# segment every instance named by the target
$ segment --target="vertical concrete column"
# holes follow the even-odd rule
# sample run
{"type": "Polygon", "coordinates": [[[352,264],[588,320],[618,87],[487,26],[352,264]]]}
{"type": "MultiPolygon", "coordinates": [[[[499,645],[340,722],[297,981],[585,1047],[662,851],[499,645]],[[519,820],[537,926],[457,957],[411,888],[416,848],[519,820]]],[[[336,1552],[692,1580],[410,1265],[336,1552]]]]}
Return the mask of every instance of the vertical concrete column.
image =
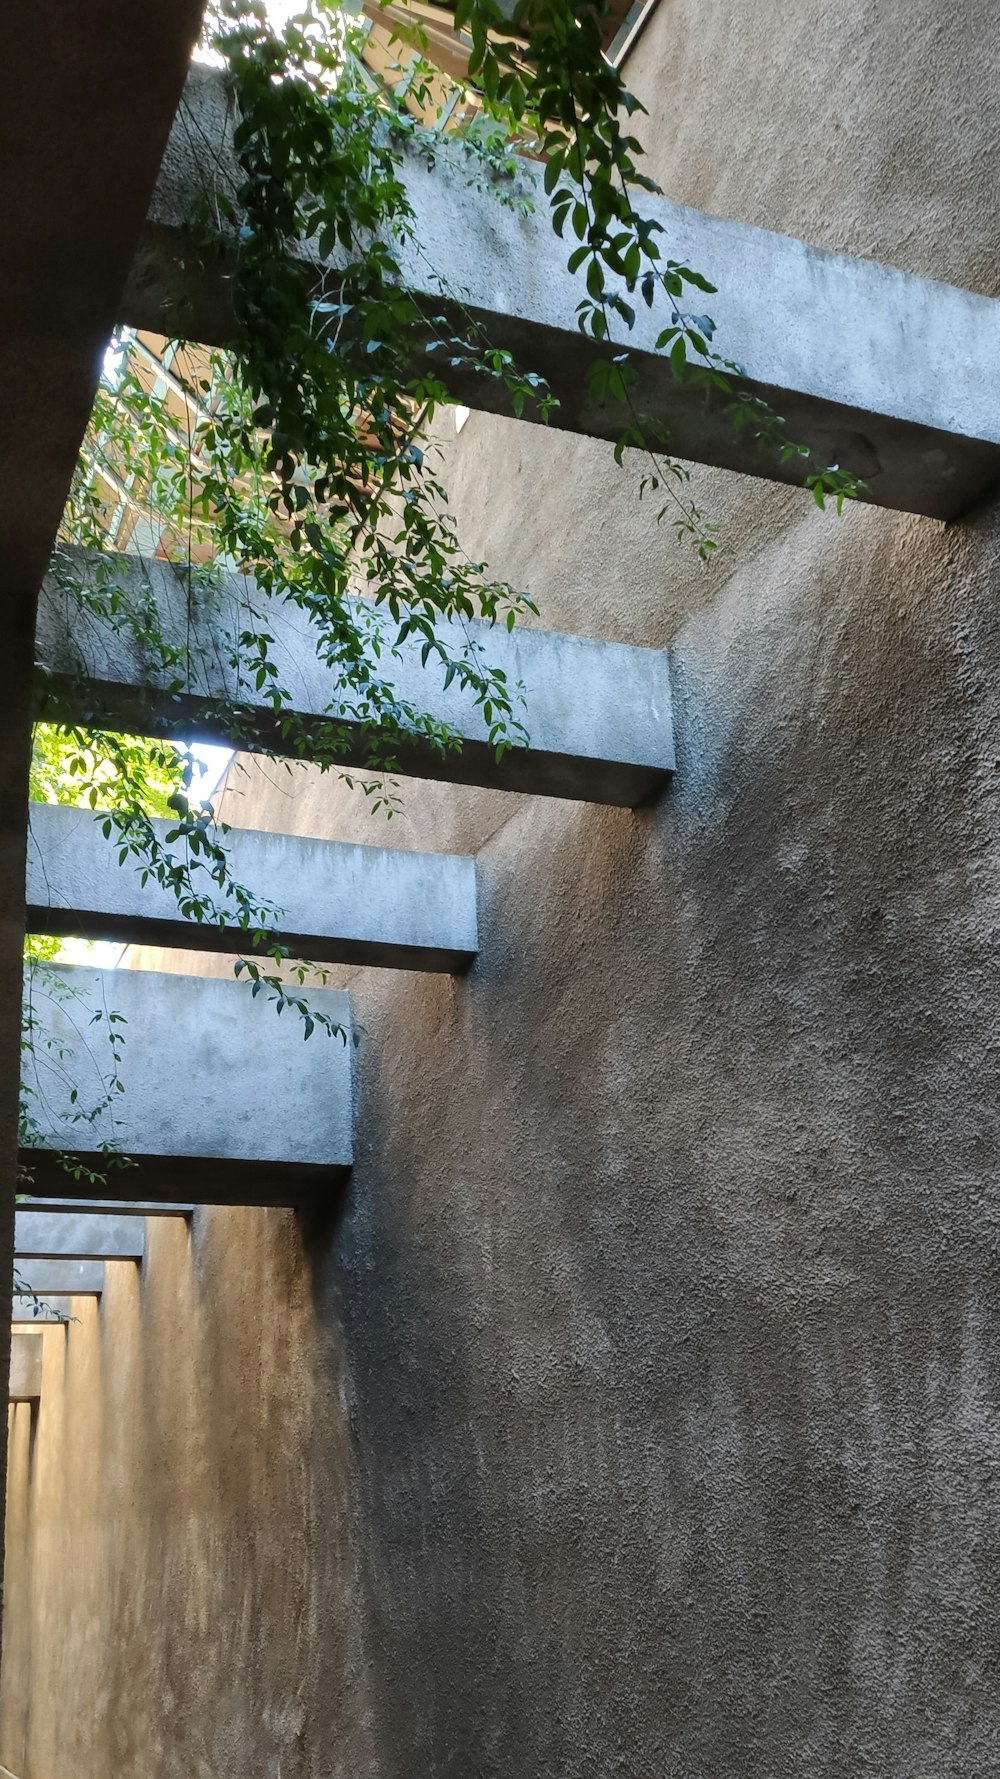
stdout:
{"type": "MultiPolygon", "coordinates": [[[[202,0],[99,0],[34,0],[33,5],[5,7],[0,80],[0,451],[0,620],[3,643],[3,696],[0,702],[0,1268],[12,1275],[24,911],[24,884],[35,599],[53,544],[102,362],[199,28],[202,0]]],[[[0,1321],[0,1369],[9,1366],[9,1323],[0,1321]]],[[[0,1426],[0,1465],[6,1462],[6,1420],[0,1426]]]]}
{"type": "MultiPolygon", "coordinates": [[[[24,903],[23,884],[26,856],[28,776],[31,736],[31,698],[35,601],[32,586],[11,581],[5,576],[3,554],[0,550],[0,599],[4,644],[4,695],[0,703],[0,1269],[9,1280],[13,1275],[14,1205],[17,1184],[21,1017],[23,977],[24,903]]],[[[0,1375],[10,1370],[10,1323],[0,1316],[0,1375]]],[[[0,1467],[6,1472],[7,1415],[0,1418],[0,1467]]],[[[3,1556],[3,1532],[0,1528],[0,1563],[3,1556]]]]}

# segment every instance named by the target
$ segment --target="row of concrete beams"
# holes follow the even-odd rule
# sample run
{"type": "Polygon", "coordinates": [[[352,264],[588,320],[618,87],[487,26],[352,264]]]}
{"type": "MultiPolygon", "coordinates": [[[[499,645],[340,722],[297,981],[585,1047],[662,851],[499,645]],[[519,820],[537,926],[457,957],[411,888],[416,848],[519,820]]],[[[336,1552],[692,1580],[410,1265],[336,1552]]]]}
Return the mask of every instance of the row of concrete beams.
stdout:
{"type": "MultiPolygon", "coordinates": [[[[25,1058],[25,1084],[39,1129],[39,1144],[22,1151],[22,1162],[32,1170],[34,1197],[65,1202],[74,1184],[58,1156],[70,1152],[95,1169],[107,1166],[104,1144],[119,1149],[138,1164],[113,1174],[115,1194],[136,1201],[230,1203],[287,1206],[334,1195],[352,1162],[352,1045],[321,1025],[304,1042],[304,1023],[293,1008],[278,1017],[265,992],[254,998],[246,985],[234,980],[128,970],[108,972],[75,965],[34,971],[29,987],[35,1041],[25,1058]],[[124,1040],[118,1073],[124,1092],[111,1092],[107,1015],[109,1007],[124,1016],[124,1040]]],[[[346,993],[309,988],[311,1012],[350,1033],[352,1013],[346,993]]],[[[81,1181],[81,1198],[93,1191],[81,1181]]]]}
{"type": "MultiPolygon", "coordinates": [[[[472,858],[310,840],[258,831],[231,829],[224,839],[233,878],[274,914],[269,924],[294,955],[320,961],[439,971],[461,971],[477,953],[476,874],[472,858]]],[[[221,891],[192,859],[192,888],[214,895],[221,920],[205,922],[183,916],[175,892],[151,878],[142,883],[142,860],[118,861],[118,850],[101,832],[102,817],[89,811],[32,803],[30,809],[27,873],[27,927],[35,933],[233,953],[248,951],[248,934],[232,891],[221,891]]],[[[183,864],[187,856],[183,844],[166,845],[172,824],[158,821],[151,824],[163,848],[183,864]]]]}
{"type": "Polygon", "coordinates": [[[105,1262],[142,1262],[145,1254],[145,1222],[136,1215],[99,1213],[90,1208],[63,1210],[22,1208],[15,1214],[15,1241],[13,1321],[22,1316],[44,1321],[58,1315],[52,1306],[53,1298],[103,1295],[105,1281],[105,1262]]]}
{"type": "MultiPolygon", "coordinates": [[[[134,731],[267,745],[282,753],[289,713],[321,744],[335,721],[349,732],[347,763],[364,767],[368,742],[353,713],[357,698],[322,657],[322,632],[297,605],[263,594],[248,577],[226,572],[208,589],[179,566],[137,557],[96,558],[78,551],[72,561],[73,580],[92,589],[97,604],[110,576],[122,606],[155,625],[187,672],[150,662],[136,636],[86,610],[64,581],[48,580],[39,605],[36,656],[47,686],[47,714],[134,731]],[[261,629],[274,639],[268,653],[285,700],[278,711],[231,662],[241,654],[234,639],[261,629]],[[241,713],[234,736],[232,708],[241,713]]],[[[504,672],[509,688],[524,688],[515,713],[528,731],[528,746],[514,746],[498,760],[482,710],[457,676],[446,687],[444,670],[434,658],[422,665],[420,636],[393,644],[398,629],[386,612],[360,600],[354,603],[358,623],[371,635],[372,671],[390,684],[395,698],[448,725],[461,739],[461,750],[438,751],[417,733],[396,752],[402,773],[440,780],[634,807],[666,784],[674,765],[669,673],[666,652],[517,627],[439,623],[438,634],[453,656],[471,648],[477,661],[504,672]]]]}
{"type": "Polygon", "coordinates": [[[104,1281],[104,1261],[143,1261],[145,1254],[145,1216],[191,1216],[194,1204],[58,1199],[21,1198],[15,1219],[15,1281],[28,1289],[14,1296],[11,1317],[30,1320],[59,1319],[69,1312],[61,1306],[63,1295],[102,1295],[104,1281]]]}
{"type": "MultiPolygon", "coordinates": [[[[553,235],[537,166],[524,163],[517,177],[536,194],[535,210],[528,216],[470,185],[461,147],[441,141],[429,166],[414,152],[403,174],[416,225],[399,252],[405,285],[466,331],[470,312],[494,345],[511,350],[520,366],[544,375],[559,400],[559,426],[610,440],[624,429],[621,407],[596,400],[587,381],[591,364],[627,348],[636,367],[635,409],[645,426],[664,429],[667,448],[679,457],[795,483],[825,464],[837,463],[864,479],[866,500],[945,519],[968,509],[1000,476],[1000,302],[644,195],[636,203],[645,217],[660,224],[662,255],[696,268],[718,287],[711,297],[692,292],[689,307],[709,310],[717,325],[716,344],[724,357],[744,367],[746,388],[770,401],[785,421],[787,438],[812,449],[809,461],[758,449],[750,428],[735,432],[727,396],[678,383],[654,340],[671,319],[666,298],[649,309],[635,297],[636,326],[609,348],[583,338],[576,323],[581,284],[566,271],[567,247],[553,235]]],[[[190,220],[217,179],[233,191],[240,180],[232,150],[232,106],[220,75],[199,69],[188,80],[122,306],[126,323],[220,344],[233,337],[233,294],[239,266],[236,251],[208,255],[191,236],[190,220]]],[[[502,411],[507,396],[500,383],[454,367],[447,371],[457,401],[502,411]]]]}

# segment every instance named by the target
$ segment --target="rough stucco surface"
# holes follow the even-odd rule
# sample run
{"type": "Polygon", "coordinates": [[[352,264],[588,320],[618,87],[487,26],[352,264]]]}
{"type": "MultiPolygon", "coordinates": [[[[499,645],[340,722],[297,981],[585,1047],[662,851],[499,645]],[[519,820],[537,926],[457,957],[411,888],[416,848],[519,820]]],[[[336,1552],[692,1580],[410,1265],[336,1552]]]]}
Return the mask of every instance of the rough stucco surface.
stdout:
{"type": "MultiPolygon", "coordinates": [[[[996,1018],[1000,764],[1000,515],[992,506],[956,528],[867,510],[821,517],[791,492],[699,473],[698,493],[724,526],[725,552],[707,577],[655,526],[605,448],[475,415],[448,448],[450,480],[470,548],[540,597],[545,624],[672,649],[679,770],[670,797],[638,814],[412,785],[393,843],[479,850],[481,956],[463,980],[345,971],[366,1036],[358,1063],[357,1163],[346,1200],[306,1228],[290,1213],[216,1210],[150,1226],[148,1261],[49,1342],[35,1443],[13,1410],[10,1582],[0,1756],[23,1779],[215,1779],[224,1771],[309,1779],[634,1775],[636,1779],[956,1779],[996,1770],[1000,1418],[997,1237],[1000,1052],[996,1018]]],[[[632,68],[670,195],[992,291],[1000,246],[997,22],[988,5],[768,6],[662,0],[632,68]]],[[[340,838],[386,838],[329,782],[271,771],[233,779],[232,817],[340,838]]]]}

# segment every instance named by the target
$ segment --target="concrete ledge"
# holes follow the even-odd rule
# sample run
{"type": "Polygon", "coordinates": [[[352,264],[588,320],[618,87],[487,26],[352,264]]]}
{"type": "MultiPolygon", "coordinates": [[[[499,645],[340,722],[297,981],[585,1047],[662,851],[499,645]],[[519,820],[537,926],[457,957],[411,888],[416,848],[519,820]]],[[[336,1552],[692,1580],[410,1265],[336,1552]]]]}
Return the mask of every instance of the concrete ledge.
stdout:
{"type": "Polygon", "coordinates": [[[42,1298],[50,1296],[102,1295],[104,1287],[104,1263],[100,1261],[63,1259],[41,1259],[17,1263],[18,1278],[26,1291],[42,1298]]]}
{"type": "MultiPolygon", "coordinates": [[[[663,226],[662,251],[704,273],[719,289],[711,298],[692,291],[687,307],[708,309],[717,323],[719,352],[745,367],[748,386],[774,403],[794,441],[812,446],[814,462],[780,464],[731,427],[721,398],[678,386],[654,339],[671,320],[667,300],[650,310],[636,300],[637,323],[625,343],[637,367],[636,406],[641,419],[667,425],[671,449],[680,457],[793,483],[833,461],[863,477],[873,503],[948,519],[966,509],[1000,478],[1000,302],[643,195],[636,207],[663,226]]],[[[602,351],[578,333],[575,311],[583,286],[564,269],[568,248],[554,237],[541,192],[534,215],[523,217],[472,186],[458,145],[436,142],[433,168],[414,153],[403,175],[417,220],[413,241],[400,255],[404,283],[445,312],[449,293],[462,298],[494,345],[513,351],[518,363],[545,376],[560,401],[559,426],[604,438],[617,438],[624,424],[619,406],[598,406],[587,391],[587,368],[596,356],[612,357],[622,345],[602,351]]],[[[188,81],[123,304],[124,321],[209,342],[231,339],[235,258],[198,252],[187,229],[211,166],[230,188],[235,182],[228,99],[219,75],[196,70],[188,81]]],[[[466,372],[450,372],[456,398],[474,407],[502,407],[505,391],[466,372]]],[[[525,163],[521,179],[536,188],[539,172],[525,163]]]]}
{"type": "Polygon", "coordinates": [[[101,1200],[62,1198],[38,1198],[27,1196],[18,1199],[20,1210],[36,1209],[52,1212],[136,1217],[157,1216],[173,1216],[189,1219],[196,1208],[193,1203],[178,1203],[149,1201],[101,1200]]]}
{"type": "MultiPolygon", "coordinates": [[[[485,663],[504,670],[512,687],[523,683],[529,745],[513,748],[497,762],[482,713],[456,679],[446,690],[441,667],[421,665],[421,642],[410,637],[394,655],[392,647],[397,628],[386,614],[359,600],[356,612],[379,636],[382,653],[374,666],[400,699],[447,723],[464,739],[461,751],[438,752],[417,734],[397,754],[400,772],[425,778],[629,806],[639,804],[667,783],[674,764],[669,674],[666,653],[523,628],[439,624],[439,634],[457,654],[471,637],[485,663]]],[[[36,656],[48,684],[47,714],[135,730],[232,741],[233,735],[215,706],[236,706],[244,719],[239,745],[256,742],[282,752],[283,718],[230,666],[228,639],[262,626],[275,640],[269,654],[291,707],[320,738],[331,721],[344,722],[357,740],[344,762],[364,768],[367,748],[335,674],[316,654],[320,633],[300,607],[265,597],[248,578],[223,572],[215,589],[193,587],[182,569],[158,560],[120,555],[113,559],[115,588],[139,613],[153,614],[161,635],[193,664],[187,685],[177,688],[177,672],[152,669],[134,638],[114,631],[49,578],[39,606],[36,656]]],[[[83,551],[72,558],[78,579],[96,585],[98,564],[83,551]]]]}
{"type": "Polygon", "coordinates": [[[40,1334],[19,1332],[12,1335],[11,1344],[9,1380],[9,1402],[36,1402],[40,1399],[42,1376],[42,1342],[40,1334]]]}
{"type": "Polygon", "coordinates": [[[123,1259],[142,1261],[145,1251],[145,1234],[143,1221],[134,1217],[109,1216],[18,1209],[15,1215],[15,1260],[71,1257],[75,1259],[123,1259]]]}
{"type": "MultiPolygon", "coordinates": [[[[239,982],[173,974],[64,966],[46,970],[31,990],[36,1042],[26,1057],[25,1077],[34,1115],[42,1125],[42,1145],[22,1150],[22,1161],[34,1169],[34,1197],[73,1197],[71,1177],[58,1165],[57,1150],[80,1155],[95,1169],[107,1163],[100,1144],[111,1143],[139,1164],[112,1174],[117,1196],[176,1201],[180,1187],[190,1202],[291,1204],[334,1189],[352,1164],[351,1046],[318,1028],[307,1042],[297,1013],[277,1014],[274,1006],[239,982]],[[108,1009],[125,1016],[123,1053],[119,1076],[125,1090],[94,1119],[74,1120],[67,1083],[77,1087],[81,1109],[97,1108],[109,1090],[107,1024],[91,1025],[93,1013],[108,1009]]],[[[313,1010],[349,1028],[351,1015],[346,994],[316,989],[308,995],[313,1010]]],[[[82,1182],[80,1197],[93,1195],[91,1182],[82,1182]]]]}
{"type": "MultiPolygon", "coordinates": [[[[70,1318],[72,1309],[71,1299],[67,1297],[54,1297],[49,1295],[43,1300],[44,1314],[37,1316],[32,1314],[34,1299],[28,1296],[14,1295],[12,1299],[12,1323],[16,1326],[39,1329],[65,1324],[70,1318]]],[[[4,1770],[0,1767],[0,1779],[4,1770]]]]}
{"type": "MultiPolygon", "coordinates": [[[[468,965],[478,949],[474,859],[359,845],[336,844],[233,828],[224,839],[235,879],[263,901],[282,910],[279,936],[295,955],[326,962],[365,963],[411,969],[458,970],[468,965]]],[[[250,952],[246,928],[238,924],[238,909],[231,897],[232,920],[226,927],[183,918],[173,892],[153,881],[142,884],[137,859],[119,866],[116,847],[104,837],[93,812],[33,802],[30,813],[27,871],[27,927],[33,932],[230,953],[250,952]]],[[[194,869],[194,883],[219,896],[207,873],[194,869]]],[[[158,821],[153,826],[164,845],[172,824],[158,821]]],[[[183,859],[182,848],[169,849],[183,859]]]]}

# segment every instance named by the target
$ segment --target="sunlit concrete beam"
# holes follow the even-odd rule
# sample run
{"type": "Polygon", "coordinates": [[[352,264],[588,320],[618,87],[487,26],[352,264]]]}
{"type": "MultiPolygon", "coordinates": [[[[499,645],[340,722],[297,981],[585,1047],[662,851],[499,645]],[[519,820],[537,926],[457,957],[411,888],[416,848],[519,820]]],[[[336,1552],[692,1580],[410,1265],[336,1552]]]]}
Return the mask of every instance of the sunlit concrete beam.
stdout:
{"type": "Polygon", "coordinates": [[[145,1251],[145,1232],[142,1220],[132,1217],[56,1212],[18,1209],[15,1219],[15,1258],[18,1265],[22,1259],[54,1259],[63,1258],[108,1260],[113,1259],[142,1261],[145,1251]]]}
{"type": "MultiPolygon", "coordinates": [[[[292,1007],[279,1015],[264,991],[255,998],[242,982],[168,973],[64,966],[36,974],[30,990],[34,1025],[33,1045],[25,1055],[24,1080],[40,1141],[21,1152],[22,1164],[31,1169],[34,1197],[71,1196],[73,1179],[59,1163],[59,1152],[80,1156],[89,1168],[107,1167],[105,1144],[131,1157],[137,1165],[114,1171],[114,1190],[120,1195],[176,1202],[180,1191],[189,1202],[290,1205],[336,1193],[352,1162],[351,1046],[320,1024],[305,1042],[303,1021],[292,1007]],[[120,1094],[114,1086],[106,1020],[108,1010],[121,1014],[120,1094]]],[[[338,991],[307,989],[311,1015],[350,1031],[350,999],[338,991]]],[[[81,1197],[94,1191],[90,1181],[81,1179],[81,1197]]]]}
{"type": "MultiPolygon", "coordinates": [[[[290,714],[319,748],[336,722],[348,732],[346,762],[363,768],[368,758],[368,732],[359,727],[352,708],[357,698],[320,656],[321,634],[308,615],[292,603],[267,597],[244,577],[227,572],[213,588],[190,584],[184,570],[159,560],[120,555],[113,560],[114,588],[123,601],[151,617],[176,658],[191,662],[187,681],[179,686],[177,666],[164,669],[148,659],[136,636],[83,609],[66,581],[47,580],[39,608],[36,655],[47,684],[46,713],[128,729],[283,748],[290,714]],[[229,640],[263,625],[273,640],[269,656],[287,698],[278,711],[231,666],[229,640]],[[240,712],[235,730],[229,711],[240,712]]],[[[511,634],[503,626],[439,624],[437,632],[455,655],[471,644],[480,662],[505,672],[510,688],[524,687],[515,711],[530,739],[497,757],[483,712],[456,676],[446,687],[444,670],[434,659],[422,666],[420,637],[409,637],[393,652],[397,628],[385,612],[357,600],[358,622],[372,627],[372,664],[400,702],[449,725],[462,740],[461,750],[437,750],[415,731],[395,753],[399,772],[439,780],[629,806],[640,803],[668,783],[674,760],[669,674],[666,653],[517,626],[511,634]]],[[[79,551],[73,559],[74,579],[96,591],[107,583],[107,563],[79,551]]]]}
{"type": "Polygon", "coordinates": [[[12,1335],[11,1344],[8,1397],[11,1402],[37,1402],[41,1395],[43,1347],[41,1334],[18,1332],[12,1335]]]}
{"type": "MultiPolygon", "coordinates": [[[[565,270],[569,247],[553,235],[536,165],[524,162],[518,177],[536,197],[532,213],[499,202],[470,179],[461,145],[436,143],[433,165],[414,152],[403,171],[416,226],[399,252],[404,284],[467,331],[470,314],[492,345],[510,350],[519,366],[545,376],[560,403],[555,422],[564,429],[616,440],[632,417],[617,403],[601,403],[587,381],[592,363],[627,350],[635,368],[634,413],[649,430],[664,429],[666,447],[679,457],[793,483],[834,462],[864,479],[866,500],[945,519],[969,507],[1000,478],[1000,301],[644,195],[635,200],[644,217],[661,225],[661,255],[696,269],[718,288],[711,296],[692,290],[683,306],[710,313],[717,325],[716,347],[746,372],[742,385],[774,406],[791,441],[811,448],[808,460],[758,448],[751,428],[733,428],[730,396],[678,383],[656,339],[672,317],[666,297],[649,308],[634,294],[635,324],[610,347],[596,347],[576,326],[582,284],[565,270]]],[[[234,252],[208,254],[191,239],[190,220],[217,180],[228,194],[239,182],[232,150],[230,105],[220,75],[201,69],[188,82],[121,311],[126,322],[215,343],[231,339],[238,264],[234,252]]],[[[502,412],[510,399],[500,380],[442,366],[457,401],[502,412]]]]}
{"type": "Polygon", "coordinates": [[[19,1289],[14,1295],[30,1294],[42,1299],[75,1295],[100,1296],[104,1288],[104,1263],[100,1261],[63,1259],[40,1259],[16,1263],[15,1284],[19,1289]]]}
{"type": "MultiPolygon", "coordinates": [[[[477,950],[476,876],[473,858],[325,842],[234,827],[223,838],[233,879],[275,915],[269,924],[293,955],[323,962],[365,963],[411,969],[458,970],[469,965],[477,950]]],[[[35,803],[30,806],[27,876],[27,927],[31,932],[230,953],[247,953],[249,937],[234,894],[219,889],[192,859],[192,888],[212,896],[227,924],[184,918],[175,892],[151,878],[143,885],[141,859],[118,863],[118,849],[101,833],[100,818],[88,811],[35,803]]],[[[187,856],[182,845],[168,846],[171,823],[158,821],[151,824],[162,847],[183,863],[187,856]]]]}

